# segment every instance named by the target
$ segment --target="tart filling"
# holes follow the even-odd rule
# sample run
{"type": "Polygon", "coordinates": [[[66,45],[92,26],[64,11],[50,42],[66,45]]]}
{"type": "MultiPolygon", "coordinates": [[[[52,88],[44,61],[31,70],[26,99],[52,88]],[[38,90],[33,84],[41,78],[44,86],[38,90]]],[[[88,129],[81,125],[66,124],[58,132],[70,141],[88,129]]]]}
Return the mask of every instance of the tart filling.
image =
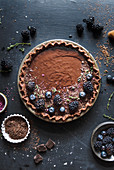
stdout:
{"type": "Polygon", "coordinates": [[[86,111],[88,107],[92,106],[95,99],[98,93],[100,82],[99,70],[96,68],[95,63],[91,58],[89,54],[80,47],[79,46],[75,46],[71,43],[68,44],[62,41],[61,42],[49,43],[40,47],[35,49],[34,52],[30,52],[21,69],[19,77],[19,86],[22,99],[26,102],[26,105],[32,109],[36,115],[46,118],[51,119],[49,120],[55,119],[56,121],[62,119],[64,122],[68,117],[72,118],[75,116],[80,116],[82,112],[86,111]]]}

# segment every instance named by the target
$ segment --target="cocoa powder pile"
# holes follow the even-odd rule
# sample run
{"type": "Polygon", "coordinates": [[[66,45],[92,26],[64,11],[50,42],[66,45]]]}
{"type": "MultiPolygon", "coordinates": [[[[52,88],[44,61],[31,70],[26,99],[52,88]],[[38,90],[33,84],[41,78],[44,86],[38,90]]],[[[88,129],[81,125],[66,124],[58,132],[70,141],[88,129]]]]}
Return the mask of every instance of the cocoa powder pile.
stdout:
{"type": "Polygon", "coordinates": [[[21,139],[25,137],[28,131],[28,127],[26,122],[23,118],[19,117],[14,117],[16,116],[12,117],[7,120],[6,119],[5,126],[5,132],[9,134],[9,136],[13,139],[21,139]]]}

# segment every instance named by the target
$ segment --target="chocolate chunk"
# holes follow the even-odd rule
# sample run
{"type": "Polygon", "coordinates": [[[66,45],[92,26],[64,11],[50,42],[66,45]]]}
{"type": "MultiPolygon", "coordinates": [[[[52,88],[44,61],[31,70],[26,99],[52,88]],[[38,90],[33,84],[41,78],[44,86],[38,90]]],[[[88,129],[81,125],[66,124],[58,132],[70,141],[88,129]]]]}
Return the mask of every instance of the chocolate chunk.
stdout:
{"type": "Polygon", "coordinates": [[[41,163],[39,162],[43,161],[43,157],[39,154],[38,154],[34,156],[34,160],[36,164],[41,163]]]}
{"type": "Polygon", "coordinates": [[[53,148],[55,144],[55,142],[50,139],[49,139],[46,144],[46,147],[49,149],[53,148]]]}
{"type": "Polygon", "coordinates": [[[47,149],[45,145],[43,144],[39,144],[41,145],[38,145],[37,149],[39,152],[43,152],[47,151],[47,149]]]}

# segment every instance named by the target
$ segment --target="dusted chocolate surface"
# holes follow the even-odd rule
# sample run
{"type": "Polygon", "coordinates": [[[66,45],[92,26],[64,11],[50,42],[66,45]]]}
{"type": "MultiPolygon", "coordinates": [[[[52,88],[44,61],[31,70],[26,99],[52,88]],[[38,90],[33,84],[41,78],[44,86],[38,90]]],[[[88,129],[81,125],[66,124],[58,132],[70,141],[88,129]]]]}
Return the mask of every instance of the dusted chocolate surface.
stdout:
{"type": "Polygon", "coordinates": [[[80,69],[81,67],[81,62],[83,59],[83,58],[78,52],[72,51],[68,51],[57,49],[55,50],[47,50],[39,54],[35,57],[30,66],[30,68],[27,74],[29,74],[34,80],[36,84],[38,84],[41,88],[50,90],[53,87],[60,89],[64,87],[70,86],[78,82],[77,81],[77,80],[80,75],[81,71],[80,69]]]}

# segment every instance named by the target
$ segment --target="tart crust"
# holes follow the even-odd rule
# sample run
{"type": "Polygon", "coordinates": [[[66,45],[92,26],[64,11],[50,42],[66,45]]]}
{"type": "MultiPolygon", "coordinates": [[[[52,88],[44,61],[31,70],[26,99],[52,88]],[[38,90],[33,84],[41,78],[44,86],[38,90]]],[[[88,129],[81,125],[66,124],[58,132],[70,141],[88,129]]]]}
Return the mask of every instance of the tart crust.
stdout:
{"type": "Polygon", "coordinates": [[[87,113],[89,109],[93,106],[98,96],[100,89],[100,74],[98,66],[94,58],[93,57],[85,48],[78,44],[72,41],[66,40],[49,40],[37,46],[30,51],[25,57],[20,67],[18,75],[18,88],[20,96],[25,105],[29,110],[31,112],[36,116],[44,120],[57,123],[62,123],[71,121],[77,119],[87,113]],[[43,112],[39,112],[37,111],[35,106],[31,103],[27,93],[26,85],[24,75],[25,77],[26,71],[26,70],[30,65],[31,62],[34,57],[46,49],[50,47],[54,47],[55,46],[62,46],[69,47],[75,49],[84,56],[88,64],[92,65],[93,70],[94,74],[94,88],[93,93],[90,99],[86,102],[85,107],[79,109],[78,112],[77,112],[73,114],[66,114],[62,116],[63,115],[55,115],[51,116],[47,113],[43,112]]]}

